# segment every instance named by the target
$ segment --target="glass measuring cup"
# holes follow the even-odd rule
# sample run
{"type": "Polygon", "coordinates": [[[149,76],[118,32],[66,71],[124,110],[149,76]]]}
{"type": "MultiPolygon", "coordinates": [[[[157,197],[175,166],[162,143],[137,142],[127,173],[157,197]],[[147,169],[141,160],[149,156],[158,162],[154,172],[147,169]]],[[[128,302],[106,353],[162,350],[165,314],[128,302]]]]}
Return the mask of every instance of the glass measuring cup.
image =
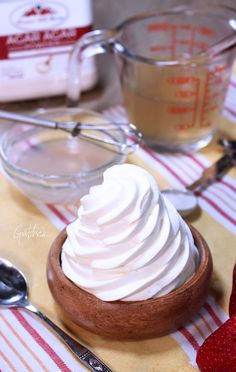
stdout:
{"type": "Polygon", "coordinates": [[[104,52],[112,52],[115,56],[125,105],[130,121],[134,123],[142,133],[147,144],[162,150],[173,151],[186,150],[195,151],[207,145],[211,140],[217,127],[217,120],[223,104],[228,85],[235,53],[236,33],[236,11],[225,6],[203,7],[181,6],[165,12],[139,15],[127,20],[112,30],[95,30],[85,35],[75,46],[69,63],[68,96],[70,103],[77,104],[79,99],[81,81],[83,77],[79,74],[78,64],[85,58],[104,52]]]}

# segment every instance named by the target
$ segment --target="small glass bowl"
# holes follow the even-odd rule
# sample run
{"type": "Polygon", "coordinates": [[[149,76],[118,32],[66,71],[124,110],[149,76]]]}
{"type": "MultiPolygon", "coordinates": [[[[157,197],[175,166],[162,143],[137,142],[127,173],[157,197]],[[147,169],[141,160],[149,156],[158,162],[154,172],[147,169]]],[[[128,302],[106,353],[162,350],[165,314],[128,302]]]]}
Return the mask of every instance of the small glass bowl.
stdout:
{"type": "MultiPolygon", "coordinates": [[[[68,133],[61,130],[54,130],[31,126],[18,123],[9,128],[3,135],[1,141],[0,155],[5,172],[20,190],[27,196],[31,198],[45,203],[62,204],[67,204],[76,203],[85,194],[86,194],[91,186],[101,183],[103,172],[110,166],[124,162],[126,155],[118,152],[113,151],[92,141],[88,141],[84,140],[79,137],[73,137],[68,133]]],[[[102,115],[92,111],[73,108],[41,110],[33,114],[39,116],[58,121],[73,121],[86,122],[96,124],[109,124],[108,119],[102,115]]],[[[99,137],[106,140],[112,138],[119,142],[124,142],[124,133],[120,130],[112,132],[112,136],[109,131],[97,131],[99,137]]]]}

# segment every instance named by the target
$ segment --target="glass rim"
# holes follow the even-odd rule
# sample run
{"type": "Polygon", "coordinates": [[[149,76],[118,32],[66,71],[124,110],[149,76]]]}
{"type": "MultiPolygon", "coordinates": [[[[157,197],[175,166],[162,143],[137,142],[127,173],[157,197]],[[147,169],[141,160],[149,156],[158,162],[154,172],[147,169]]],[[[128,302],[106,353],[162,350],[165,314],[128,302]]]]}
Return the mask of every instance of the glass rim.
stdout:
{"type": "MultiPolygon", "coordinates": [[[[9,137],[14,134],[14,130],[18,128],[27,128],[21,133],[24,133],[26,139],[30,137],[54,129],[47,129],[27,126],[17,123],[12,125],[4,132],[1,139],[0,154],[4,170],[11,176],[16,179],[22,180],[37,184],[52,182],[51,186],[53,186],[53,182],[57,182],[59,184],[55,187],[60,187],[71,182],[77,182],[79,181],[84,182],[103,173],[104,170],[113,165],[122,162],[122,159],[125,159],[125,154],[117,153],[113,152],[114,155],[112,159],[101,165],[85,171],[81,171],[70,175],[56,175],[50,174],[48,175],[43,173],[31,171],[25,168],[23,168],[10,161],[7,152],[14,142],[14,138],[9,137]]],[[[91,110],[75,108],[53,108],[49,109],[38,109],[34,111],[34,114],[45,115],[52,113],[62,114],[75,113],[73,114],[83,113],[90,114],[99,118],[102,118],[108,122],[108,120],[104,115],[91,110]]],[[[94,144],[95,148],[100,149],[98,145],[94,144]]],[[[50,187],[50,184],[46,185],[50,187]]]]}
{"type": "MultiPolygon", "coordinates": [[[[164,10],[160,12],[153,12],[141,13],[128,18],[115,27],[113,36],[108,41],[111,46],[117,54],[121,55],[135,62],[139,62],[161,67],[182,66],[187,65],[192,67],[212,63],[213,57],[209,56],[208,53],[203,52],[202,54],[188,57],[190,58],[177,59],[171,58],[163,61],[153,58],[143,56],[133,52],[122,43],[117,36],[122,34],[125,28],[133,23],[135,23],[150,18],[152,18],[173,15],[184,15],[182,14],[190,15],[197,14],[206,16],[217,15],[221,17],[227,16],[227,12],[229,21],[233,15],[235,19],[235,29],[230,25],[233,31],[228,37],[235,37],[235,45],[236,43],[236,9],[223,5],[218,4],[213,7],[207,5],[203,6],[195,5],[179,5],[169,10],[164,10]]],[[[214,62],[221,58],[226,51],[223,49],[222,51],[217,53],[214,57],[214,62]]],[[[220,40],[217,44],[222,44],[220,40]]],[[[225,39],[221,40],[225,42],[225,39]]]]}

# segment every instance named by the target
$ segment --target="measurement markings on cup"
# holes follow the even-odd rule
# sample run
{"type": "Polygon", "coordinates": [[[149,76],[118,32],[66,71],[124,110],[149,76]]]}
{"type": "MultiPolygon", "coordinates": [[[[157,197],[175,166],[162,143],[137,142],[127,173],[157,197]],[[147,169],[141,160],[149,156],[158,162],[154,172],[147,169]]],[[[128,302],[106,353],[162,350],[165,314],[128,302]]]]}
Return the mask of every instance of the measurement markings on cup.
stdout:
{"type": "Polygon", "coordinates": [[[162,22],[164,23],[152,23],[147,26],[147,32],[161,32],[166,34],[168,32],[170,37],[170,41],[169,45],[158,44],[150,46],[150,52],[156,52],[165,50],[169,50],[171,53],[171,57],[172,59],[176,58],[177,52],[176,54],[176,49],[177,45],[184,45],[189,46],[188,54],[192,55],[195,47],[199,50],[205,50],[209,47],[209,43],[205,40],[196,40],[196,37],[200,35],[205,38],[211,38],[215,35],[215,31],[208,27],[197,27],[190,25],[172,24],[162,22]],[[178,32],[182,31],[187,31],[186,39],[182,39],[178,38],[178,32]]]}
{"type": "Polygon", "coordinates": [[[206,77],[204,86],[203,97],[200,119],[199,124],[200,122],[200,127],[207,127],[212,125],[212,120],[214,120],[214,112],[217,113],[219,105],[220,100],[224,97],[226,87],[224,82],[222,78],[223,77],[218,74],[222,75],[226,70],[227,66],[225,64],[220,66],[216,66],[211,70],[206,73],[206,77]],[[209,114],[211,114],[211,120],[209,120],[209,114]]]}
{"type": "Polygon", "coordinates": [[[192,113],[192,117],[190,121],[183,120],[179,123],[174,126],[178,130],[183,130],[195,127],[197,122],[197,113],[199,97],[200,85],[200,78],[194,77],[178,76],[180,77],[169,77],[167,80],[167,84],[172,85],[174,90],[177,85],[178,88],[182,88],[188,84],[194,85],[195,90],[189,89],[178,89],[174,91],[175,97],[181,101],[183,105],[179,107],[179,101],[177,105],[172,105],[168,107],[168,113],[175,115],[181,115],[183,116],[187,114],[192,113]],[[189,103],[189,99],[194,99],[190,102],[192,106],[186,106],[186,103],[189,103]]]}

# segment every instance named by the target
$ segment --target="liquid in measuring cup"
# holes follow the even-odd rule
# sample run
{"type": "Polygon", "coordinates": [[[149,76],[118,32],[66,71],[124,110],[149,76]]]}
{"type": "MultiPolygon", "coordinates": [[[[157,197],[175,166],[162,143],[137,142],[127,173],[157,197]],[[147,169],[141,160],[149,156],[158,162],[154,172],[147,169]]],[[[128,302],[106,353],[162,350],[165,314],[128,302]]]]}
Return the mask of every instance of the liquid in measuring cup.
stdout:
{"type": "Polygon", "coordinates": [[[210,66],[202,66],[191,68],[190,63],[183,66],[170,66],[163,69],[155,66],[152,68],[143,64],[137,64],[134,69],[132,79],[126,79],[123,73],[122,86],[124,100],[130,121],[135,123],[138,128],[143,134],[145,139],[148,144],[156,146],[161,149],[176,150],[180,149],[187,150],[195,150],[209,143],[215,130],[218,116],[223,104],[229,77],[229,70],[225,64],[221,64],[210,66]]]}

